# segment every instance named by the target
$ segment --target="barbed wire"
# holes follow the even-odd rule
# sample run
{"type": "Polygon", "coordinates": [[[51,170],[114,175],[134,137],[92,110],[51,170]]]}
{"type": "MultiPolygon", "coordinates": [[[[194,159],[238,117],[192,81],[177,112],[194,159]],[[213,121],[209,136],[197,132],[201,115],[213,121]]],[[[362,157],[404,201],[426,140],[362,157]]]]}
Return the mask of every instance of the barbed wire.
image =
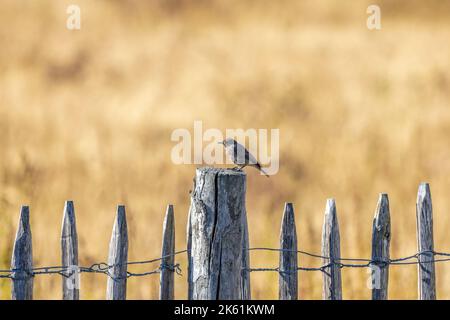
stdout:
{"type": "MultiPolygon", "coordinates": [[[[315,271],[326,272],[328,268],[335,266],[341,268],[370,268],[374,266],[382,268],[392,265],[413,265],[443,262],[450,261],[450,253],[433,251],[431,250],[419,252],[415,254],[399,258],[383,260],[360,258],[343,258],[333,259],[329,257],[300,250],[283,249],[263,247],[254,247],[243,250],[250,251],[289,252],[305,255],[317,259],[329,260],[330,262],[317,266],[310,267],[304,266],[299,266],[294,270],[288,271],[282,270],[278,267],[245,268],[241,269],[248,272],[276,272],[289,274],[301,271],[315,271]],[[433,259],[424,261],[419,258],[423,255],[433,259]],[[435,258],[437,257],[446,257],[444,258],[435,258]]],[[[0,278],[7,278],[17,280],[24,278],[33,277],[37,275],[50,274],[58,274],[66,278],[71,277],[75,272],[82,273],[91,273],[104,274],[116,280],[122,279],[120,277],[116,277],[109,271],[113,268],[123,265],[141,265],[154,263],[169,257],[178,255],[189,251],[186,249],[154,259],[139,261],[131,261],[121,264],[110,265],[103,262],[99,263],[95,263],[87,267],[81,266],[60,266],[36,267],[29,270],[17,269],[0,270],[0,278]]],[[[140,277],[159,273],[163,270],[169,270],[179,275],[182,275],[182,270],[179,264],[169,264],[161,263],[158,267],[149,271],[141,272],[136,272],[126,271],[126,278],[133,277],[140,277]]]]}
{"type": "MultiPolygon", "coordinates": [[[[116,277],[109,271],[113,268],[125,265],[141,265],[154,263],[169,257],[178,255],[187,252],[187,249],[179,251],[155,259],[139,261],[130,261],[128,262],[110,265],[103,262],[99,263],[95,263],[87,267],[81,266],[58,266],[36,267],[29,270],[17,269],[0,270],[0,278],[7,278],[16,280],[20,280],[26,278],[33,277],[37,275],[50,274],[58,274],[66,278],[72,277],[75,273],[93,273],[104,274],[115,280],[120,280],[122,277],[116,277]]],[[[182,271],[179,264],[170,264],[162,263],[155,269],[139,273],[126,270],[126,278],[133,277],[140,277],[159,273],[163,270],[169,270],[179,275],[182,275],[182,271]]]]}
{"type": "Polygon", "coordinates": [[[248,251],[262,251],[285,252],[291,252],[308,256],[314,258],[319,258],[325,260],[330,260],[330,262],[324,264],[316,267],[309,267],[299,266],[297,269],[289,271],[282,270],[278,267],[269,268],[265,267],[259,268],[243,268],[244,271],[253,272],[263,272],[267,271],[271,272],[294,273],[298,271],[317,271],[326,272],[327,269],[333,266],[336,266],[340,268],[370,268],[374,266],[381,268],[387,267],[389,265],[415,265],[450,261],[450,253],[433,251],[433,250],[422,251],[415,254],[399,258],[393,259],[382,260],[362,258],[332,258],[300,250],[284,249],[260,247],[259,247],[245,249],[248,251]],[[424,261],[420,261],[421,256],[433,257],[432,259],[424,261]],[[436,256],[446,257],[448,258],[435,258],[436,256]],[[345,263],[347,262],[361,262],[359,263],[345,263]],[[418,261],[409,261],[415,259],[418,261]]]}

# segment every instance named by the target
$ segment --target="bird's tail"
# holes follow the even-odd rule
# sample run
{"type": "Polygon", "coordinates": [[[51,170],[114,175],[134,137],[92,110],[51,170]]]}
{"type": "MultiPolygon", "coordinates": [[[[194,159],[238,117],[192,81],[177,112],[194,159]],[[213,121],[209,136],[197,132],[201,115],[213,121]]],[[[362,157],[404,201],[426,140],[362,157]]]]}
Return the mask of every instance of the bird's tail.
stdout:
{"type": "Polygon", "coordinates": [[[263,169],[259,163],[257,163],[256,166],[256,168],[262,172],[265,176],[269,178],[270,177],[267,172],[263,169]]]}

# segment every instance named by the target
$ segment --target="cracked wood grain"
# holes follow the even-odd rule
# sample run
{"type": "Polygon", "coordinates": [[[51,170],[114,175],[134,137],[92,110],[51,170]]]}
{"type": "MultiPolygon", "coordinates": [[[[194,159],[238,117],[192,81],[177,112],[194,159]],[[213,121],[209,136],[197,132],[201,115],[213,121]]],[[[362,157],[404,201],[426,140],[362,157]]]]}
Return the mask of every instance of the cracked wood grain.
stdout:
{"type": "Polygon", "coordinates": [[[107,281],[107,289],[106,300],[126,300],[127,270],[128,244],[127,224],[126,219],[125,206],[119,205],[117,209],[117,213],[110,242],[108,265],[110,266],[109,271],[110,275],[107,281]]]}
{"type": "Polygon", "coordinates": [[[288,250],[290,251],[280,251],[279,264],[279,300],[298,300],[298,274],[297,269],[298,265],[297,244],[297,239],[294,210],[292,203],[286,203],[285,206],[282,220],[282,224],[280,234],[280,249],[288,250]]]}
{"type": "Polygon", "coordinates": [[[250,286],[242,272],[242,267],[249,264],[248,255],[243,254],[243,249],[246,245],[246,216],[245,203],[246,177],[244,172],[227,169],[205,168],[200,168],[196,170],[195,188],[191,196],[191,202],[188,232],[189,269],[188,273],[189,289],[189,298],[197,300],[209,300],[248,299],[250,286]]]}
{"type": "Polygon", "coordinates": [[[433,228],[432,205],[430,188],[428,183],[421,183],[419,187],[416,206],[418,247],[419,254],[418,275],[418,280],[419,298],[422,300],[436,300],[435,276],[434,251],[433,232],[433,228]]]}
{"type": "Polygon", "coordinates": [[[174,254],[175,250],[175,229],[174,212],[173,205],[168,205],[164,221],[163,228],[163,239],[161,256],[163,257],[161,262],[162,266],[164,266],[167,268],[162,268],[160,275],[160,292],[159,294],[160,300],[174,300],[174,271],[169,268],[174,265],[175,258],[174,254]]]}
{"type": "Polygon", "coordinates": [[[78,258],[78,245],[75,214],[73,202],[71,201],[67,201],[64,208],[62,225],[61,238],[62,262],[62,266],[68,267],[67,277],[62,277],[62,284],[63,300],[79,300],[79,281],[78,258]]]}
{"type": "Polygon", "coordinates": [[[323,273],[323,287],[322,296],[324,300],[342,300],[342,292],[341,269],[336,263],[338,263],[340,258],[340,238],[335,201],[334,199],[327,199],[324,222],[322,234],[322,256],[327,257],[323,259],[323,264],[326,265],[331,263],[331,265],[326,268],[323,273]]]}
{"type": "Polygon", "coordinates": [[[380,263],[371,265],[372,271],[372,300],[388,300],[388,287],[389,267],[390,251],[391,228],[390,217],[389,200],[387,194],[380,194],[373,222],[372,235],[372,261],[376,261],[380,263]]]}
{"type": "Polygon", "coordinates": [[[32,248],[32,238],[30,224],[30,215],[28,206],[22,206],[19,219],[19,223],[14,244],[11,264],[11,268],[13,271],[12,277],[11,295],[13,300],[32,300],[33,296],[33,278],[32,271],[33,267],[32,248]]]}

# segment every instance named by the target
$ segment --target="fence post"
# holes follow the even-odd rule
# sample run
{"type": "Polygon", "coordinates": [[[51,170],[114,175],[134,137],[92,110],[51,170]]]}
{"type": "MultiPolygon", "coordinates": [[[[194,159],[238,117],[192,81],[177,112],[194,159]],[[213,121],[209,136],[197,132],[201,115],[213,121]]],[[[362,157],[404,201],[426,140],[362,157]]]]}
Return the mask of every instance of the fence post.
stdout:
{"type": "Polygon", "coordinates": [[[245,204],[246,176],[244,172],[228,169],[204,168],[197,168],[195,189],[192,195],[190,213],[190,227],[191,237],[189,248],[191,256],[189,260],[190,265],[189,286],[190,294],[192,299],[218,299],[222,300],[233,299],[243,299],[242,284],[243,249],[244,245],[245,224],[243,222],[246,217],[245,204]]]}
{"type": "MultiPolygon", "coordinates": [[[[193,211],[194,207],[193,203],[193,199],[191,196],[191,202],[188,214],[187,223],[187,228],[186,232],[187,236],[187,275],[188,288],[188,292],[187,296],[188,300],[192,300],[193,298],[193,288],[192,284],[193,282],[193,262],[191,249],[192,245],[192,237],[191,212],[193,211]]],[[[195,178],[194,181],[194,188],[192,189],[195,189],[195,178]]],[[[190,191],[193,192],[195,191],[190,191]]]]}
{"type": "Polygon", "coordinates": [[[29,217],[29,206],[22,206],[20,213],[19,222],[13,249],[11,268],[13,270],[11,292],[13,300],[32,300],[33,296],[33,277],[32,270],[33,266],[32,255],[32,238],[29,217]]]}
{"type": "Polygon", "coordinates": [[[390,255],[389,251],[390,247],[391,231],[389,201],[387,194],[380,194],[373,221],[372,238],[372,261],[378,261],[375,263],[371,264],[372,298],[374,300],[387,300],[388,296],[388,286],[389,264],[390,255]]]}
{"type": "Polygon", "coordinates": [[[175,235],[174,212],[172,205],[168,205],[163,226],[163,234],[162,253],[160,280],[160,291],[159,296],[161,300],[174,300],[174,272],[173,267],[175,258],[173,254],[175,253],[175,235]]]}
{"type": "Polygon", "coordinates": [[[241,289],[242,293],[242,300],[251,300],[250,274],[248,270],[250,267],[249,246],[249,236],[247,218],[245,213],[242,217],[244,229],[244,234],[242,256],[242,285],[241,289]]]}
{"type": "Polygon", "coordinates": [[[108,261],[109,269],[109,275],[107,283],[107,293],[106,298],[109,300],[126,300],[127,268],[128,240],[125,206],[119,205],[117,209],[117,213],[114,225],[109,248],[109,257],[108,261]]]}
{"type": "Polygon", "coordinates": [[[75,215],[74,206],[72,201],[66,201],[63,214],[61,237],[62,259],[62,266],[67,268],[65,273],[67,277],[62,277],[62,282],[63,300],[79,300],[79,281],[78,258],[78,246],[75,215]]]}
{"type": "Polygon", "coordinates": [[[335,199],[328,199],[326,205],[325,215],[322,234],[322,248],[323,264],[328,265],[323,272],[323,290],[322,295],[324,300],[342,300],[341,270],[339,265],[340,261],[340,239],[338,222],[336,210],[335,199]]]}
{"type": "Polygon", "coordinates": [[[419,187],[416,206],[417,224],[418,248],[419,253],[418,276],[419,298],[422,300],[436,300],[435,275],[434,254],[433,231],[432,204],[430,188],[428,183],[421,183],[419,187]]]}
{"type": "Polygon", "coordinates": [[[282,220],[282,224],[280,234],[280,249],[287,251],[280,251],[279,264],[279,300],[298,300],[298,274],[297,276],[298,269],[297,240],[294,211],[292,203],[285,203],[285,206],[282,220]]]}

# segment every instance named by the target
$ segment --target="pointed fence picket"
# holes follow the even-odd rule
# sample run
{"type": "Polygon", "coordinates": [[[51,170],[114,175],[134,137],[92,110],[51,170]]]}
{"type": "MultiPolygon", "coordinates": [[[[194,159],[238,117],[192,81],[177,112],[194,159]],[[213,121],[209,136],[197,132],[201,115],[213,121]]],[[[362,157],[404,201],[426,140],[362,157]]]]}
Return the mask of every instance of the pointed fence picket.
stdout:
{"type": "Polygon", "coordinates": [[[170,267],[174,265],[175,241],[175,228],[174,213],[173,206],[169,205],[167,209],[163,227],[163,239],[161,256],[162,256],[161,264],[162,268],[160,275],[160,293],[159,295],[161,300],[174,300],[174,274],[170,267]]]}
{"type": "Polygon", "coordinates": [[[19,219],[19,225],[14,243],[11,267],[12,272],[13,270],[12,279],[12,285],[11,287],[13,300],[31,300],[33,297],[33,278],[32,271],[33,267],[32,248],[32,240],[30,224],[30,212],[28,206],[22,206],[19,219]]]}
{"type": "Polygon", "coordinates": [[[372,300],[386,300],[388,296],[388,281],[389,263],[390,255],[389,251],[390,247],[390,238],[391,234],[390,225],[390,216],[388,194],[380,194],[373,222],[372,239],[372,261],[375,262],[371,265],[372,271],[372,300]]]}
{"type": "Polygon", "coordinates": [[[335,200],[333,199],[328,199],[326,204],[325,215],[322,234],[322,248],[323,264],[325,266],[323,273],[323,285],[322,296],[324,300],[342,300],[342,294],[341,269],[338,263],[340,262],[340,239],[335,200]]]}
{"type": "Polygon", "coordinates": [[[296,231],[294,211],[292,203],[286,203],[282,219],[282,224],[280,234],[280,251],[279,274],[279,300],[297,300],[298,296],[298,275],[297,271],[298,265],[297,242],[297,236],[296,231]]]}
{"type": "Polygon", "coordinates": [[[117,213],[113,228],[110,244],[109,251],[108,266],[110,266],[108,271],[109,277],[108,276],[106,299],[109,300],[126,300],[127,269],[128,245],[128,234],[125,210],[125,206],[119,205],[117,209],[117,213]]]}
{"type": "Polygon", "coordinates": [[[73,206],[73,201],[67,201],[64,210],[63,215],[61,239],[62,257],[62,266],[66,268],[65,275],[62,279],[63,290],[63,300],[79,300],[79,281],[78,258],[78,244],[76,226],[74,204],[73,206]]]}

